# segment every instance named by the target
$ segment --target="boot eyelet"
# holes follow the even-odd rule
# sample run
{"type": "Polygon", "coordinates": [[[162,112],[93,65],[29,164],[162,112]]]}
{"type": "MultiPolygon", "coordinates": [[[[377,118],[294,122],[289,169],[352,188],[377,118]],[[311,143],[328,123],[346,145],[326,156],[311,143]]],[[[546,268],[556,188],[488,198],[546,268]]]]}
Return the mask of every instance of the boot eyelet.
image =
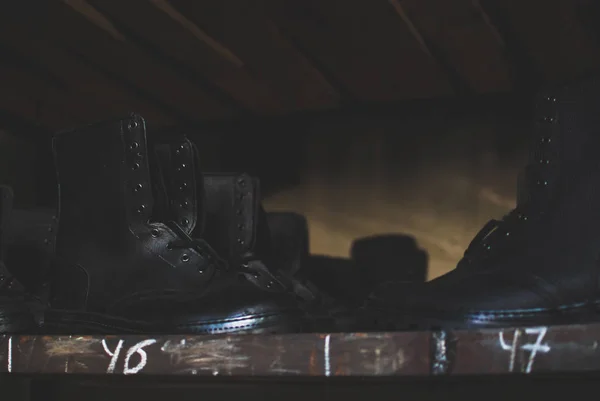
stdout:
{"type": "Polygon", "coordinates": [[[138,214],[142,214],[144,213],[146,209],[146,205],[142,205],[144,204],[140,205],[136,211],[138,214]]]}
{"type": "Polygon", "coordinates": [[[139,192],[143,187],[143,185],[139,183],[137,184],[133,187],[133,191],[135,192],[139,192]]]}
{"type": "Polygon", "coordinates": [[[187,218],[183,218],[181,221],[181,223],[183,226],[187,226],[189,224],[189,220],[187,218]]]}
{"type": "Polygon", "coordinates": [[[243,239],[239,238],[237,240],[238,245],[242,245],[241,246],[245,244],[245,241],[243,239]]]}
{"type": "Polygon", "coordinates": [[[206,270],[206,268],[199,268],[198,271],[199,274],[204,274],[206,270]]]}
{"type": "Polygon", "coordinates": [[[138,170],[140,168],[140,164],[138,163],[134,163],[131,168],[133,170],[138,170]]]}
{"type": "Polygon", "coordinates": [[[180,203],[180,207],[183,209],[187,209],[189,206],[189,202],[187,201],[183,201],[180,203]]]}
{"type": "Polygon", "coordinates": [[[182,183],[179,188],[181,192],[182,191],[185,191],[187,188],[187,183],[182,183]]]}
{"type": "Polygon", "coordinates": [[[168,244],[167,242],[166,249],[170,251],[171,249],[172,251],[173,247],[171,243],[169,242],[168,244]]]}
{"type": "Polygon", "coordinates": [[[127,127],[129,131],[131,131],[136,128],[137,128],[139,124],[138,123],[136,120],[130,120],[127,127]]]}
{"type": "Polygon", "coordinates": [[[273,281],[269,281],[271,282],[267,283],[266,287],[269,289],[271,289],[273,286],[274,282],[273,281]]]}
{"type": "Polygon", "coordinates": [[[246,183],[244,179],[243,178],[239,178],[237,181],[237,184],[242,187],[244,187],[246,183]]]}
{"type": "Polygon", "coordinates": [[[159,236],[160,235],[160,231],[157,229],[155,228],[151,230],[151,233],[152,237],[156,237],[155,238],[159,236]]]}
{"type": "Polygon", "coordinates": [[[243,224],[238,224],[237,228],[241,231],[245,229],[245,225],[243,224]]]}
{"type": "Polygon", "coordinates": [[[190,260],[190,256],[187,254],[183,254],[181,257],[181,261],[185,263],[189,261],[190,260]]]}
{"type": "Polygon", "coordinates": [[[129,149],[133,151],[134,150],[138,149],[139,147],[139,143],[134,141],[130,144],[129,149]]]}

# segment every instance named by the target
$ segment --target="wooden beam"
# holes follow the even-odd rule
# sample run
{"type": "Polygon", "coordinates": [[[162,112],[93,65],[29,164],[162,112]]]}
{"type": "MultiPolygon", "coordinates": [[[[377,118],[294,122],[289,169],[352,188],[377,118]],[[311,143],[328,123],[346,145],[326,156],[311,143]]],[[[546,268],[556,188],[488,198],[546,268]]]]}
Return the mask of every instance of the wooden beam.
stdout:
{"type": "Polygon", "coordinates": [[[505,41],[500,32],[486,11],[482,6],[480,0],[470,0],[473,6],[480,16],[481,18],[489,29],[492,35],[496,41],[502,48],[506,49],[506,45],[505,41]]]}
{"type": "Polygon", "coordinates": [[[445,56],[443,51],[439,49],[435,46],[434,42],[422,34],[404,8],[401,4],[399,0],[388,0],[390,4],[400,18],[406,25],[412,35],[419,44],[424,53],[436,62],[447,75],[455,93],[461,95],[467,95],[473,92],[470,85],[457,71],[452,64],[445,56]]]}
{"type": "Polygon", "coordinates": [[[86,122],[89,116],[88,112],[94,111],[75,99],[69,97],[67,92],[60,88],[49,83],[42,78],[20,68],[4,64],[0,64],[0,75],[2,78],[2,90],[12,90],[12,93],[18,92],[22,93],[24,97],[32,100],[35,105],[34,112],[34,116],[40,119],[40,122],[48,121],[48,108],[53,112],[57,112],[65,118],[64,122],[69,125],[60,128],[67,128],[70,126],[86,122]]]}
{"type": "Polygon", "coordinates": [[[293,49],[304,61],[308,67],[312,70],[322,86],[331,94],[337,98],[341,106],[347,103],[357,102],[353,98],[350,91],[346,88],[344,84],[338,80],[336,76],[322,63],[288,31],[283,27],[278,25],[270,19],[266,19],[265,22],[269,26],[270,30],[277,34],[282,39],[287,42],[288,46],[293,49]]]}
{"type": "MultiPolygon", "coordinates": [[[[99,70],[119,78],[122,82],[136,87],[138,92],[154,102],[159,102],[172,113],[190,121],[198,121],[207,118],[218,118],[232,115],[235,111],[221,101],[208,94],[196,83],[183,76],[162,59],[158,58],[128,41],[118,40],[104,28],[89,22],[89,18],[65,3],[45,2],[36,7],[36,13],[30,13],[24,6],[26,2],[19,2],[20,12],[17,14],[11,10],[11,16],[18,15],[26,25],[35,31],[36,35],[48,37],[99,70]]],[[[132,14],[131,18],[144,18],[141,16],[132,14]]]]}
{"type": "Polygon", "coordinates": [[[421,47],[424,53],[433,58],[434,57],[425,40],[423,36],[416,27],[405,11],[399,0],[389,0],[389,2],[392,6],[398,15],[406,25],[413,36],[417,41],[421,47]]]}
{"type": "Polygon", "coordinates": [[[270,20],[263,1],[255,2],[241,2],[237,0],[205,1],[169,0],[170,4],[183,15],[233,52],[242,60],[246,69],[280,99],[281,106],[289,112],[301,109],[316,109],[333,107],[338,104],[339,96],[307,59],[299,53],[270,20]]]}
{"type": "Polygon", "coordinates": [[[266,83],[248,68],[241,64],[241,58],[228,52],[213,39],[201,34],[197,25],[188,19],[184,21],[176,14],[166,14],[172,10],[164,3],[157,3],[162,7],[157,7],[153,2],[146,0],[124,2],[88,0],[92,4],[124,34],[126,38],[137,46],[158,58],[162,59],[175,71],[199,85],[209,94],[245,114],[277,114],[285,111],[280,100],[266,83]],[[130,18],[137,13],[144,18],[130,18]]]}
{"type": "Polygon", "coordinates": [[[186,17],[177,10],[166,0],[149,0],[151,4],[152,4],[188,30],[192,35],[215,51],[219,55],[230,62],[237,67],[243,67],[244,65],[243,61],[232,51],[209,35],[201,29],[193,22],[186,17]]]}
{"type": "Polygon", "coordinates": [[[96,109],[101,119],[107,118],[118,115],[124,115],[132,111],[139,112],[154,124],[162,125],[174,123],[174,119],[158,105],[141,98],[135,91],[128,90],[126,86],[119,85],[118,80],[114,80],[90,66],[66,50],[49,41],[44,37],[37,35],[26,25],[17,22],[4,21],[0,26],[0,46],[4,48],[5,59],[14,59],[19,58],[26,59],[29,63],[47,71],[47,74],[67,86],[63,90],[72,94],[73,98],[84,104],[96,109]]]}
{"type": "Polygon", "coordinates": [[[536,66],[531,57],[530,53],[525,46],[522,39],[514,29],[511,24],[510,17],[507,13],[506,4],[507,0],[473,0],[473,4],[475,9],[490,28],[497,41],[501,44],[505,51],[506,57],[509,61],[512,69],[511,73],[515,88],[526,92],[530,92],[537,89],[544,81],[542,72],[536,66]]]}
{"type": "Polygon", "coordinates": [[[127,3],[96,0],[87,0],[87,4],[101,14],[103,18],[111,23],[125,38],[128,45],[136,48],[143,52],[172,71],[180,79],[184,79],[195,85],[198,91],[227,107],[234,113],[242,113],[250,111],[241,104],[228,92],[222,89],[211,80],[191,69],[187,63],[181,63],[171,57],[170,51],[166,52],[154,43],[148,36],[154,36],[154,30],[169,38],[171,30],[165,27],[165,20],[171,19],[160,10],[153,6],[150,2],[143,0],[132,1],[127,3]],[[148,26],[145,30],[140,32],[130,28],[141,25],[148,26]],[[162,20],[153,18],[152,11],[161,16],[162,20]],[[136,18],[132,18],[132,15],[140,15],[136,18]]]}
{"type": "Polygon", "coordinates": [[[65,4],[67,4],[97,26],[109,33],[116,40],[125,42],[126,40],[125,36],[120,32],[117,29],[106,17],[84,0],[63,0],[65,4]]]}
{"type": "MultiPolygon", "coordinates": [[[[416,377],[453,377],[457,379],[472,375],[481,381],[484,377],[511,376],[521,379],[532,374],[578,374],[600,370],[600,349],[594,346],[600,335],[600,324],[581,324],[527,327],[510,327],[464,330],[407,331],[341,333],[303,333],[279,335],[195,335],[191,334],[119,335],[0,335],[0,372],[4,374],[36,374],[36,378],[46,377],[54,381],[72,375],[125,376],[129,375],[146,376],[155,383],[162,376],[193,377],[198,386],[204,385],[214,388],[219,382],[229,387],[236,382],[230,379],[254,377],[258,379],[279,378],[290,381],[292,376],[302,380],[304,387],[308,378],[352,377],[359,381],[368,378],[388,378],[396,382],[404,378],[414,381],[416,377]],[[230,380],[221,381],[213,376],[224,376],[230,380]],[[211,380],[201,380],[202,376],[211,380]]],[[[431,399],[431,386],[441,385],[444,380],[422,382],[429,395],[409,399],[431,399]]],[[[126,387],[120,382],[114,382],[121,394],[126,387]]],[[[103,381],[97,384],[105,388],[109,382],[103,381]]],[[[173,392],[173,381],[165,393],[173,392]]],[[[156,391],[157,386],[150,386],[148,391],[156,391]]],[[[264,397],[265,388],[258,386],[264,397]]],[[[324,386],[322,381],[312,383],[324,386]]],[[[138,392],[142,387],[132,387],[138,392]]]]}

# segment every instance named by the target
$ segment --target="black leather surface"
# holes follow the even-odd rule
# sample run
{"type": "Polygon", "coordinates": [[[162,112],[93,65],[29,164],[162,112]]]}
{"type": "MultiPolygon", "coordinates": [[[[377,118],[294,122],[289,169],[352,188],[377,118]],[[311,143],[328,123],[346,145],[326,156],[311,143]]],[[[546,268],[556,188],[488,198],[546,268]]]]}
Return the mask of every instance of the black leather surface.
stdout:
{"type": "Polygon", "coordinates": [[[3,261],[6,247],[6,236],[12,210],[13,196],[12,188],[4,186],[0,186],[0,333],[36,333],[38,326],[34,314],[42,309],[42,305],[35,299],[29,295],[15,277],[10,274],[3,261]]]}
{"type": "MultiPolygon", "coordinates": [[[[298,308],[289,311],[290,299],[286,289],[274,282],[268,292],[262,287],[227,271],[217,262],[219,258],[205,241],[189,236],[189,225],[176,221],[165,221],[166,210],[155,202],[158,193],[166,194],[167,203],[173,199],[173,187],[192,201],[197,186],[190,182],[185,185],[167,185],[156,166],[153,152],[148,152],[144,120],[134,114],[130,118],[98,124],[55,136],[54,150],[60,187],[59,226],[56,247],[57,260],[53,285],[53,311],[48,314],[47,324],[57,330],[65,330],[75,323],[95,329],[99,326],[138,331],[153,331],[170,328],[174,332],[182,331],[216,333],[236,331],[245,329],[227,324],[230,315],[246,310],[254,322],[251,329],[259,329],[273,325],[282,331],[281,322],[303,314],[298,308]]],[[[292,330],[299,330],[296,323],[292,330]]]]}

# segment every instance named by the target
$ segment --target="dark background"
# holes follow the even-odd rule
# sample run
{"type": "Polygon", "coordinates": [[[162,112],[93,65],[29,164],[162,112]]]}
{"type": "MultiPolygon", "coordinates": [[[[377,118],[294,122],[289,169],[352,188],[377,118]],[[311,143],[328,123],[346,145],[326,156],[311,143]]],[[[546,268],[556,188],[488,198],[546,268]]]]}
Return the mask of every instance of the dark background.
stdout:
{"type": "Polygon", "coordinates": [[[54,201],[55,184],[49,145],[52,132],[136,111],[146,117],[150,130],[183,129],[200,145],[204,170],[243,170],[261,176],[267,209],[302,211],[310,221],[312,252],[334,256],[347,256],[352,239],[379,233],[411,234],[430,255],[430,278],[452,268],[479,227],[491,217],[499,217],[514,205],[516,175],[525,159],[535,91],[542,87],[559,85],[595,72],[600,66],[599,3],[592,0],[315,0],[302,1],[184,0],[58,0],[39,2],[24,0],[0,8],[0,181],[14,186],[18,206],[48,205],[54,201]]]}

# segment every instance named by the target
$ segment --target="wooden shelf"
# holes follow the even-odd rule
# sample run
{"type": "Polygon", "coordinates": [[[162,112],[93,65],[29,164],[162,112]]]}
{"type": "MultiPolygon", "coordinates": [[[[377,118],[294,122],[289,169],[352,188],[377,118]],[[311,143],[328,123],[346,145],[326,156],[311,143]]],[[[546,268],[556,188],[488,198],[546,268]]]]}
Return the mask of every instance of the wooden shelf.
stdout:
{"type": "Polygon", "coordinates": [[[600,324],[587,325],[517,328],[468,331],[309,334],[281,335],[189,336],[174,335],[152,336],[127,335],[119,336],[0,336],[0,372],[35,374],[40,373],[138,375],[273,377],[284,376],[320,377],[333,376],[369,376],[373,377],[400,376],[492,375],[514,373],[552,373],[600,370],[600,324]]]}

